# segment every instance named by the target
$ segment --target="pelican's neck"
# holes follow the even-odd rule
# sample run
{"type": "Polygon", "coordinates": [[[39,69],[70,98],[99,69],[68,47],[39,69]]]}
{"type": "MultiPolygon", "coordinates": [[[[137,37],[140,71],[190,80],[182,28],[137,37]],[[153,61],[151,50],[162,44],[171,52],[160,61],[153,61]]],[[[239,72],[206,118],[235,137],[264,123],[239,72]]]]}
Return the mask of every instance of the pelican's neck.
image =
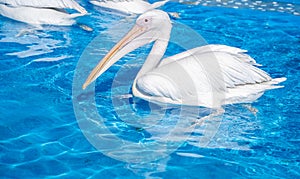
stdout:
{"type": "Polygon", "coordinates": [[[167,48],[170,37],[170,35],[172,27],[171,23],[165,23],[164,26],[165,27],[161,29],[163,30],[159,32],[160,36],[154,43],[150,52],[147,58],[142,67],[138,73],[133,83],[132,90],[134,96],[143,96],[143,95],[138,89],[136,85],[137,81],[138,78],[147,73],[153,70],[159,66],[160,61],[164,55],[165,52],[167,48]]]}
{"type": "Polygon", "coordinates": [[[170,33],[167,34],[162,37],[164,38],[160,38],[155,41],[151,50],[148,56],[141,69],[138,73],[136,77],[136,79],[144,74],[153,70],[159,66],[160,61],[164,55],[165,52],[167,48],[169,39],[170,37],[170,33]]]}

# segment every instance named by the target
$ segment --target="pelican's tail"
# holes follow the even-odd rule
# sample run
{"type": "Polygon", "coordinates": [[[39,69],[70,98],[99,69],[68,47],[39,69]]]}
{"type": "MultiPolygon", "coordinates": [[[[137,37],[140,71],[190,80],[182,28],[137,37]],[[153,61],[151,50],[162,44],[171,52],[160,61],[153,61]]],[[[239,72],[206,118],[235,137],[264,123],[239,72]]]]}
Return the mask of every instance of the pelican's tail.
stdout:
{"type": "Polygon", "coordinates": [[[72,19],[86,15],[87,14],[77,13],[72,13],[74,14],[69,14],[68,18],[71,19],[72,19]]]}
{"type": "Polygon", "coordinates": [[[267,82],[264,82],[265,85],[269,85],[269,87],[265,90],[276,89],[285,87],[283,85],[277,86],[276,85],[283,82],[287,80],[287,79],[286,77],[282,77],[280,78],[276,78],[271,80],[267,82]]]}
{"type": "Polygon", "coordinates": [[[265,91],[269,90],[276,89],[284,87],[285,86],[279,85],[277,87],[277,83],[278,84],[285,81],[287,79],[284,77],[280,77],[282,78],[276,78],[266,82],[255,84],[238,86],[237,88],[228,88],[228,92],[226,94],[226,99],[224,103],[224,104],[243,103],[251,103],[256,100],[263,95],[265,91]]]}

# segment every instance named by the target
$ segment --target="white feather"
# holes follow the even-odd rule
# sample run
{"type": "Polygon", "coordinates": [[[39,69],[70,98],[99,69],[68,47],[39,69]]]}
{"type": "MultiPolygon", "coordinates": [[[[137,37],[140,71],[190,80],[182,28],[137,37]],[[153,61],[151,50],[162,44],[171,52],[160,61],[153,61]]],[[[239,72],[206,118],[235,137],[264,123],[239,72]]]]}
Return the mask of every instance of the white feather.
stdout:
{"type": "Polygon", "coordinates": [[[167,0],[156,2],[152,4],[149,3],[149,2],[141,0],[127,0],[121,1],[105,0],[107,1],[99,0],[90,0],[91,3],[97,6],[117,11],[128,14],[141,14],[145,12],[159,7],[163,5],[167,2],[170,0],[167,0]]]}
{"type": "Polygon", "coordinates": [[[0,3],[5,4],[16,7],[21,7],[21,6],[25,7],[44,8],[49,8],[66,9],[72,9],[76,10],[81,13],[85,14],[88,12],[83,7],[79,5],[76,1],[72,0],[0,0],[0,3]]]}
{"type": "Polygon", "coordinates": [[[87,13],[86,10],[73,0],[15,0],[0,0],[0,14],[3,16],[19,21],[34,25],[38,25],[47,24],[55,25],[68,26],[74,24],[75,22],[74,18],[85,15],[87,13]],[[76,13],[70,14],[63,10],[66,9],[73,9],[78,11],[81,13],[76,13]]]}
{"type": "Polygon", "coordinates": [[[142,98],[158,102],[163,99],[169,103],[177,104],[196,105],[211,107],[217,107],[222,104],[239,103],[245,103],[253,101],[260,97],[266,89],[267,90],[282,87],[280,86],[272,86],[285,80],[285,78],[272,79],[267,73],[262,70],[255,67],[256,63],[254,59],[245,54],[246,51],[237,48],[221,45],[210,45],[196,48],[195,48],[162,60],[159,67],[139,77],[137,81],[137,87],[140,92],[142,98]]]}

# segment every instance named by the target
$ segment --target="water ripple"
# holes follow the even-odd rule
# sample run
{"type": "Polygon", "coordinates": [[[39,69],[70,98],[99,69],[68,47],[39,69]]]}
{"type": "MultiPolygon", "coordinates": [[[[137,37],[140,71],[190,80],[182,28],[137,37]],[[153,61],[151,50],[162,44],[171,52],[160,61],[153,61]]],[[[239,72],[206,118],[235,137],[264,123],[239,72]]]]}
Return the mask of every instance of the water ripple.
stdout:
{"type": "Polygon", "coordinates": [[[225,7],[237,9],[250,9],[262,11],[272,11],[288,13],[298,16],[300,15],[300,4],[295,4],[282,2],[278,1],[278,2],[274,1],[270,1],[250,0],[190,0],[192,1],[186,0],[179,0],[180,3],[195,5],[208,6],[225,7]]]}

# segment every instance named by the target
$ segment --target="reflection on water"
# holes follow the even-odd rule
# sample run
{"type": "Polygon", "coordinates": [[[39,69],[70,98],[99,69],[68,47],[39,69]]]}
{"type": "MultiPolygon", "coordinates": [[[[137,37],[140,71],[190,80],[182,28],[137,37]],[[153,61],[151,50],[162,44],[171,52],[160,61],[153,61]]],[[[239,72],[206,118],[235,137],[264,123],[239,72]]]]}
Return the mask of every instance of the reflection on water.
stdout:
{"type": "Polygon", "coordinates": [[[3,54],[10,56],[15,56],[19,58],[35,57],[35,61],[39,62],[42,61],[56,61],[72,57],[71,55],[64,55],[64,54],[57,56],[57,54],[52,57],[50,54],[56,50],[70,47],[71,39],[67,33],[62,31],[59,27],[55,27],[47,26],[43,30],[39,30],[25,24],[15,22],[17,23],[3,23],[0,27],[0,43],[15,43],[23,47],[22,48],[6,49],[10,51],[3,54]],[[44,56],[47,55],[47,57],[44,56]]]}
{"type": "MultiPolygon", "coordinates": [[[[226,108],[227,112],[223,115],[215,117],[203,118],[211,113],[211,109],[192,107],[182,108],[177,106],[169,107],[160,107],[154,104],[149,104],[146,101],[136,102],[131,98],[120,98],[113,94],[112,99],[102,97],[97,109],[94,99],[94,94],[89,93],[87,98],[78,98],[73,101],[74,106],[79,125],[87,140],[100,152],[110,157],[127,163],[127,168],[140,175],[149,176],[153,173],[157,173],[165,171],[171,155],[177,155],[201,160],[204,156],[206,162],[208,156],[200,152],[204,149],[226,149],[236,151],[251,151],[251,140],[246,136],[252,134],[256,131],[261,128],[259,122],[252,113],[242,106],[230,106],[226,108]],[[198,148],[198,150],[185,150],[191,148],[198,148]],[[108,101],[113,100],[113,105],[108,101]],[[149,108],[144,106],[149,105],[149,108]]],[[[74,96],[82,94],[81,89],[74,89],[74,96]]],[[[105,92],[101,92],[100,96],[106,96],[105,92]]]]}

